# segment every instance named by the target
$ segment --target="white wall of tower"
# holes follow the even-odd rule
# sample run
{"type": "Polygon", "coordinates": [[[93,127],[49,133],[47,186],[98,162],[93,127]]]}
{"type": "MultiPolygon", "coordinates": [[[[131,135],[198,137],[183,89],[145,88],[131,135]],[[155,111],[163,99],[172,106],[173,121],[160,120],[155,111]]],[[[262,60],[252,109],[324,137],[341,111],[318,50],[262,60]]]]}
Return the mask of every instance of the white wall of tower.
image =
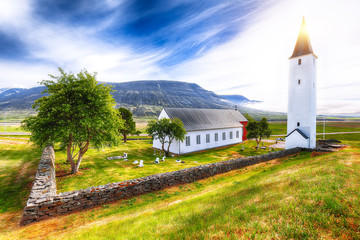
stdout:
{"type": "MultiPolygon", "coordinates": [[[[317,85],[316,80],[317,58],[313,53],[289,59],[290,64],[289,69],[288,109],[287,134],[291,133],[294,129],[298,128],[306,134],[309,138],[309,148],[313,148],[316,147],[316,89],[317,85]],[[301,64],[299,64],[299,59],[301,59],[301,64]]],[[[286,138],[286,148],[290,148],[297,145],[295,141],[299,138],[286,138]]],[[[299,142],[299,146],[304,144],[299,142]]]]}

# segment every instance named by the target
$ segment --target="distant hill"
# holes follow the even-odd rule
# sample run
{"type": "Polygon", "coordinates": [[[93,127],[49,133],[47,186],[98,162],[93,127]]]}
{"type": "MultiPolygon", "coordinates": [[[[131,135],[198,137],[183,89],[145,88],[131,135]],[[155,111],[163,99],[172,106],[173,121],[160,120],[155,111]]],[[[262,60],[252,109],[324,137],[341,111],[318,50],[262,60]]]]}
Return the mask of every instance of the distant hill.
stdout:
{"type": "MultiPolygon", "coordinates": [[[[177,81],[157,80],[144,80],[142,81],[136,81],[119,83],[105,82],[104,83],[112,86],[114,91],[112,94],[116,102],[118,107],[122,106],[130,109],[136,116],[153,116],[158,114],[163,107],[176,107],[199,108],[232,108],[236,105],[241,112],[245,113],[249,113],[256,116],[269,116],[270,113],[263,111],[255,110],[251,108],[243,106],[246,103],[251,103],[256,102],[239,95],[232,95],[225,97],[218,95],[213,92],[205,90],[195,83],[190,83],[177,81]]],[[[45,88],[44,86],[27,89],[18,88],[4,89],[0,89],[0,110],[7,109],[19,110],[30,109],[35,100],[41,97],[41,93],[45,88]]]]}
{"type": "Polygon", "coordinates": [[[176,107],[199,108],[231,108],[232,104],[228,102],[223,98],[213,92],[205,90],[195,83],[191,83],[176,81],[169,81],[163,80],[151,81],[139,81],[119,83],[105,83],[113,86],[113,96],[117,103],[119,105],[131,108],[135,115],[147,115],[156,114],[164,107],[176,107]]]}
{"type": "Polygon", "coordinates": [[[30,109],[35,100],[41,97],[41,92],[46,88],[43,86],[39,87],[36,87],[27,89],[23,88],[15,88],[5,89],[4,91],[0,91],[0,109],[20,109],[18,110],[30,109]]]}
{"type": "Polygon", "coordinates": [[[259,103],[263,101],[252,100],[249,100],[249,99],[241,95],[219,95],[222,97],[232,103],[238,105],[244,105],[248,104],[259,103]]]}

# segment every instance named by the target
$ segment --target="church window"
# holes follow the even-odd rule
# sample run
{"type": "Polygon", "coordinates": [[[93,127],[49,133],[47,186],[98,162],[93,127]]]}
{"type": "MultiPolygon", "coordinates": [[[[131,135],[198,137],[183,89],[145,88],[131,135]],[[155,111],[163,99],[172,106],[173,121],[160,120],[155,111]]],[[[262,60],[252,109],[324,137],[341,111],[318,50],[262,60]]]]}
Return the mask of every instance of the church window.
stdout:
{"type": "Polygon", "coordinates": [[[301,59],[298,59],[298,65],[301,65],[301,59]]]}
{"type": "Polygon", "coordinates": [[[186,136],[186,140],[185,138],[186,142],[186,146],[190,146],[190,136],[186,136]]]}
{"type": "Polygon", "coordinates": [[[299,127],[300,126],[300,122],[297,122],[297,126],[299,127]]]}
{"type": "Polygon", "coordinates": [[[239,131],[236,131],[236,138],[239,138],[239,131]]]}
{"type": "Polygon", "coordinates": [[[298,85],[300,85],[301,81],[302,80],[298,79],[298,85]]]}
{"type": "Polygon", "coordinates": [[[210,134],[206,134],[206,143],[209,143],[210,141],[210,134]]]}
{"type": "Polygon", "coordinates": [[[214,137],[216,142],[218,141],[218,132],[217,134],[216,132],[214,137]]]}
{"type": "Polygon", "coordinates": [[[233,139],[233,132],[231,132],[233,131],[229,132],[229,138],[232,139],[233,139]]]}
{"type": "Polygon", "coordinates": [[[200,135],[198,135],[197,134],[196,139],[197,144],[201,144],[201,142],[200,135]]]}
{"type": "Polygon", "coordinates": [[[226,133],[224,131],[222,134],[222,140],[226,140],[226,133]]]}

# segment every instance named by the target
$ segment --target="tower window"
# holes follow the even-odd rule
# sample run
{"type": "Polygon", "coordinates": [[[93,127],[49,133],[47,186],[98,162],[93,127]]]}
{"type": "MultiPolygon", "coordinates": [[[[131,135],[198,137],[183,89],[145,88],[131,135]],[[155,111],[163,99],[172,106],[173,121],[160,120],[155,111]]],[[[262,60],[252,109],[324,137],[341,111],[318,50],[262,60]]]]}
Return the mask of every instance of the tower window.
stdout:
{"type": "Polygon", "coordinates": [[[300,85],[301,81],[302,80],[298,79],[298,85],[300,85]]]}
{"type": "Polygon", "coordinates": [[[300,122],[297,122],[297,126],[299,127],[300,126],[300,122]]]}
{"type": "Polygon", "coordinates": [[[298,65],[301,65],[301,59],[298,59],[298,65]]]}

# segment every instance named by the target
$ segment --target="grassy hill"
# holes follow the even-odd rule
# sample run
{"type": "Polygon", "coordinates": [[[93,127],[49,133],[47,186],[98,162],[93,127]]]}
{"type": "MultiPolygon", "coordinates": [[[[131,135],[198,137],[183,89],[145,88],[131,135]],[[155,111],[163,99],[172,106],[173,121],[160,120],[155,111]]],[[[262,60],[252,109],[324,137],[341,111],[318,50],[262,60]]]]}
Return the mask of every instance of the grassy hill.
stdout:
{"type": "MultiPolygon", "coordinates": [[[[36,150],[24,139],[5,137],[0,137],[0,239],[164,239],[268,239],[275,238],[286,239],[290,238],[313,239],[360,239],[360,233],[360,153],[360,141],[348,141],[349,147],[341,151],[318,156],[305,153],[234,171],[189,184],[182,185],[161,191],[97,207],[93,209],[59,217],[20,228],[18,224],[41,152],[36,150]]],[[[112,175],[112,171],[107,171],[108,175],[112,175]]],[[[73,178],[81,178],[80,174],[73,178]]]]}

